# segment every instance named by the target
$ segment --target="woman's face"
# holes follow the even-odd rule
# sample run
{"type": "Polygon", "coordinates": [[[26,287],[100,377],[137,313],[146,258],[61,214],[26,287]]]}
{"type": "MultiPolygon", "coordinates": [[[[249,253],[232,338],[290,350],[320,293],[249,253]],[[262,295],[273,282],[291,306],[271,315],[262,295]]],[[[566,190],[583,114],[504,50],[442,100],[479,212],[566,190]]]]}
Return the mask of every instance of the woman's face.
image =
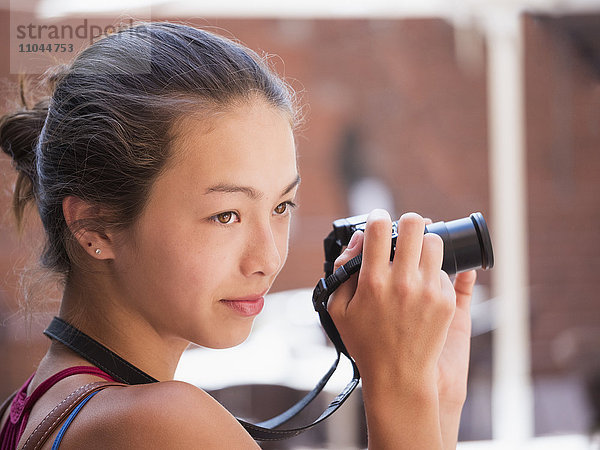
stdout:
{"type": "Polygon", "coordinates": [[[185,339],[207,347],[222,348],[239,344],[248,336],[255,316],[260,312],[265,295],[286,260],[291,210],[299,181],[293,135],[287,116],[273,107],[259,100],[237,107],[210,120],[210,128],[200,119],[190,117],[183,120],[173,150],[176,160],[154,184],[144,213],[132,231],[130,242],[116,248],[114,262],[120,290],[125,292],[128,303],[163,337],[185,339]]]}

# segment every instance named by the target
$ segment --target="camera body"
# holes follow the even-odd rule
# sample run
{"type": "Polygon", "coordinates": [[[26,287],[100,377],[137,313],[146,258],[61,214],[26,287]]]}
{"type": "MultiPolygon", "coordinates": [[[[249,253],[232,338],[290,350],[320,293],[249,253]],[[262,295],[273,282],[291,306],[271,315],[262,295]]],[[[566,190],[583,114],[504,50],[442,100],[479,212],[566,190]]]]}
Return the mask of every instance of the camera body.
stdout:
{"type": "MultiPolygon", "coordinates": [[[[491,269],[494,264],[494,256],[490,236],[486,222],[481,212],[476,212],[467,217],[447,222],[440,221],[426,226],[425,233],[434,233],[440,236],[444,243],[444,254],[442,269],[450,275],[473,269],[491,269]]],[[[326,276],[331,275],[334,261],[341,252],[342,248],[347,245],[353,233],[358,230],[364,231],[366,227],[367,214],[335,220],[333,224],[333,230],[324,242],[325,250],[325,270],[326,276]]],[[[394,258],[397,236],[398,236],[397,221],[392,223],[390,261],[394,258]]]]}
{"type": "MultiPolygon", "coordinates": [[[[447,222],[436,222],[425,227],[425,233],[436,233],[442,238],[444,245],[444,255],[441,269],[450,275],[473,269],[491,269],[494,264],[494,259],[492,246],[487,225],[481,213],[477,212],[467,217],[447,222]]],[[[362,253],[356,256],[333,272],[334,262],[341,253],[343,248],[348,244],[354,232],[358,230],[364,231],[366,227],[367,215],[360,215],[337,220],[333,222],[333,230],[324,241],[325,259],[325,277],[320,279],[313,292],[312,300],[314,309],[319,315],[322,326],[338,351],[351,358],[344,345],[337,329],[327,310],[328,301],[333,292],[353,274],[359,271],[362,264],[362,253]]],[[[398,235],[397,222],[392,222],[390,261],[394,258],[396,243],[398,235]]]]}

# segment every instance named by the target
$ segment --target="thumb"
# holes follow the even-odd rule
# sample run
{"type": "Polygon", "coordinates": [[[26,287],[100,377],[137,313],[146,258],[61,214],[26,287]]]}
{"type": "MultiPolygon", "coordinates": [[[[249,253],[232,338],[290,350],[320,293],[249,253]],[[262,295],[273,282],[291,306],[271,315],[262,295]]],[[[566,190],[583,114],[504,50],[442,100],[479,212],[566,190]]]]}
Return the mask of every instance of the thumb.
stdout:
{"type": "MultiPolygon", "coordinates": [[[[338,313],[343,313],[355,292],[357,283],[357,273],[352,275],[350,279],[343,283],[335,292],[328,304],[328,310],[332,317],[338,313]]],[[[361,253],[363,247],[364,235],[362,231],[355,231],[346,249],[336,260],[334,264],[334,271],[361,253]]]]}
{"type": "Polygon", "coordinates": [[[364,236],[362,231],[359,230],[354,232],[349,242],[347,247],[334,262],[334,271],[349,261],[356,256],[361,253],[362,249],[362,245],[364,236]]]}

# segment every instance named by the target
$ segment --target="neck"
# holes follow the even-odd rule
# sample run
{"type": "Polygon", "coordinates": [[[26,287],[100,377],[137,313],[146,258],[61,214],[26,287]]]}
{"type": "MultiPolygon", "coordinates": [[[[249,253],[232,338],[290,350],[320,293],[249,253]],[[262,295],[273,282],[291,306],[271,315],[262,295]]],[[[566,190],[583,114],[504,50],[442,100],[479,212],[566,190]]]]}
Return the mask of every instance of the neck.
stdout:
{"type": "Polygon", "coordinates": [[[92,338],[96,340],[138,368],[160,381],[172,380],[179,360],[188,343],[182,339],[164,336],[139,314],[127,306],[127,302],[118,296],[110,286],[100,284],[92,277],[86,276],[86,282],[81,284],[75,275],[70,277],[65,289],[60,309],[59,316],[92,338]],[[101,296],[96,293],[102,292],[101,296]]]}

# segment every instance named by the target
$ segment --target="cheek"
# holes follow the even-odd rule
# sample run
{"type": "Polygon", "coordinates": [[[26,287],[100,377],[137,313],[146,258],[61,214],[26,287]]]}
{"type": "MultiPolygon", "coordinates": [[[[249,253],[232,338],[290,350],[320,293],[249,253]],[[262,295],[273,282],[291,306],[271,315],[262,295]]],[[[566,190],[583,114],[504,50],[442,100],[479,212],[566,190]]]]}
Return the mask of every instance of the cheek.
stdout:
{"type": "Polygon", "coordinates": [[[276,228],[276,243],[279,253],[281,257],[281,267],[285,263],[288,254],[289,244],[290,221],[288,219],[285,223],[276,228]]]}
{"type": "Polygon", "coordinates": [[[198,242],[192,245],[185,245],[175,249],[171,248],[158,255],[157,265],[166,268],[172,280],[166,282],[172,286],[175,282],[180,284],[179,291],[191,291],[201,296],[203,291],[216,288],[221,279],[229,275],[227,270],[231,265],[230,257],[223,247],[214,248],[208,243],[198,242]]]}
{"type": "Polygon", "coordinates": [[[137,280],[138,293],[144,293],[144,302],[154,305],[155,313],[164,314],[167,310],[169,315],[179,316],[181,321],[186,316],[195,321],[200,317],[206,317],[214,301],[226,295],[224,288],[232,278],[231,273],[232,262],[226,254],[210,247],[212,246],[199,243],[192,246],[181,246],[176,248],[165,245],[154,249],[153,253],[147,255],[152,261],[152,266],[146,271],[140,273],[141,279],[137,280]]]}
{"type": "Polygon", "coordinates": [[[199,244],[190,241],[182,230],[172,226],[170,228],[162,227],[160,222],[156,221],[137,235],[137,250],[133,253],[134,258],[127,262],[137,273],[137,288],[144,291],[148,296],[176,297],[189,290],[191,286],[197,287],[207,276],[202,272],[204,255],[197,251],[199,244]]]}

